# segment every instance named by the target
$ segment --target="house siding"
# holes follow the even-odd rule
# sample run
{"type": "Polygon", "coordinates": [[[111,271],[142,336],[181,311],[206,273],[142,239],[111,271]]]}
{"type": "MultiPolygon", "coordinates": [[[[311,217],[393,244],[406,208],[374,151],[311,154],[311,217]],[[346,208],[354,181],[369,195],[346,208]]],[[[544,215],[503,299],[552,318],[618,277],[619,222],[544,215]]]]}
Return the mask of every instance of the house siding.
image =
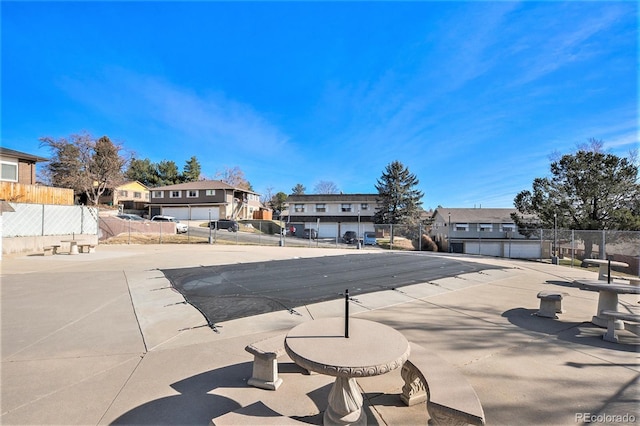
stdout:
{"type": "Polygon", "coordinates": [[[311,194],[307,195],[290,195],[287,200],[289,210],[281,216],[288,222],[302,225],[306,228],[316,228],[319,222],[318,234],[320,238],[333,238],[338,237],[348,230],[358,231],[358,223],[361,232],[374,230],[373,217],[378,206],[377,200],[378,194],[311,194]],[[350,204],[350,211],[343,211],[345,206],[350,204]],[[323,205],[323,209],[318,209],[319,205],[323,205]],[[366,206],[365,210],[362,205],[366,206]]]}
{"type": "Polygon", "coordinates": [[[197,214],[198,219],[202,219],[203,209],[212,209],[212,218],[249,219],[253,218],[253,212],[259,210],[261,206],[259,199],[259,194],[240,188],[236,188],[219,181],[197,181],[187,183],[155,188],[151,189],[151,196],[149,204],[150,215],[163,214],[164,207],[180,214],[179,219],[192,219],[192,213],[197,214]],[[196,196],[188,197],[189,191],[196,191],[196,196]],[[207,196],[207,190],[214,190],[215,194],[207,196]],[[175,197],[171,196],[174,191],[180,193],[175,197]],[[161,197],[156,196],[161,191],[161,197]]]}

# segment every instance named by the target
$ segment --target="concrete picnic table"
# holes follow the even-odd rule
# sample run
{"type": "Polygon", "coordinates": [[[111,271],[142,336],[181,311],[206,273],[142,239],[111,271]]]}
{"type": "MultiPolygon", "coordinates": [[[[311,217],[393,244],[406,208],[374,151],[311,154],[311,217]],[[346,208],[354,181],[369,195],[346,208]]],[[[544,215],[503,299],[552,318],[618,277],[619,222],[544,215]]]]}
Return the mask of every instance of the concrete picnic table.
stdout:
{"type": "Polygon", "coordinates": [[[598,280],[607,281],[607,276],[609,273],[609,264],[612,266],[624,267],[628,268],[630,266],[624,262],[606,260],[604,259],[584,259],[583,262],[585,263],[597,265],[599,266],[599,273],[598,280]]]}
{"type": "MultiPolygon", "coordinates": [[[[607,327],[608,319],[599,314],[604,310],[609,310],[618,311],[618,294],[640,294],[640,287],[635,285],[613,283],[607,283],[606,281],[592,280],[577,280],[573,282],[578,285],[581,290],[592,291],[597,291],[599,294],[598,305],[596,315],[593,316],[591,322],[595,325],[602,327],[607,327]]],[[[621,321],[616,322],[616,329],[624,329],[624,323],[621,321]]]]}
{"type": "Polygon", "coordinates": [[[327,318],[302,323],[290,330],[285,339],[285,350],[294,362],[307,370],[336,377],[335,381],[329,395],[328,405],[323,418],[323,425],[366,425],[367,417],[362,407],[363,399],[355,378],[373,376],[384,374],[402,366],[409,356],[410,348],[408,341],[400,332],[383,324],[367,320],[354,318],[349,321],[349,337],[344,337],[344,318],[327,318]]]}

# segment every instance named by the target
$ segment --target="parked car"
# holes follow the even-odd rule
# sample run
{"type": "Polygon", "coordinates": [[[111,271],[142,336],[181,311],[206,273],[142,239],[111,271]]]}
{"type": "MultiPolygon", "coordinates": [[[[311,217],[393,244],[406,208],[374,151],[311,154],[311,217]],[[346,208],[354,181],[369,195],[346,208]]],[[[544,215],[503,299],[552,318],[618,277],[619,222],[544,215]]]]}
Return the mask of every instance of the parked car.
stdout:
{"type": "Polygon", "coordinates": [[[124,220],[139,221],[145,221],[145,219],[138,215],[133,214],[121,213],[115,216],[117,217],[124,220]]]}
{"type": "Polygon", "coordinates": [[[309,238],[313,239],[317,239],[318,238],[317,234],[317,230],[312,228],[305,228],[304,231],[303,236],[304,234],[304,238],[309,239],[309,238]]]}
{"type": "Polygon", "coordinates": [[[151,221],[162,222],[174,222],[176,225],[176,232],[179,233],[185,233],[189,230],[187,225],[182,223],[174,217],[172,216],[161,215],[157,215],[152,217],[151,221]]]}
{"type": "Polygon", "coordinates": [[[357,241],[357,235],[355,231],[346,231],[343,236],[342,239],[343,242],[349,244],[355,244],[357,241]]]}
{"type": "Polygon", "coordinates": [[[237,232],[239,229],[239,225],[237,221],[233,220],[221,219],[222,220],[213,221],[209,222],[209,227],[212,229],[226,229],[230,232],[237,232]]]}
{"type": "Polygon", "coordinates": [[[364,233],[363,244],[366,245],[376,245],[377,243],[376,236],[375,232],[366,232],[364,233]]]}

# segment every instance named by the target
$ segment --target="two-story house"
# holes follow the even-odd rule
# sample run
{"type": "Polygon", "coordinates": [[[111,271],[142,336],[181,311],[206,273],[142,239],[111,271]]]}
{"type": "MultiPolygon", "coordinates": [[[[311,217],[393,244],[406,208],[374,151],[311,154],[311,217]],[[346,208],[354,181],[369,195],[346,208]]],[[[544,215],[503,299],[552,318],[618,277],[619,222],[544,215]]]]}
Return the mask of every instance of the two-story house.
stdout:
{"type": "Polygon", "coordinates": [[[102,204],[107,204],[115,206],[122,206],[122,211],[142,211],[146,209],[150,199],[150,191],[147,186],[137,181],[129,181],[120,185],[113,190],[106,191],[100,198],[99,203],[102,204]]]}
{"type": "Polygon", "coordinates": [[[305,228],[316,229],[320,238],[339,238],[347,231],[355,231],[361,236],[366,231],[374,231],[373,215],[378,207],[378,194],[304,194],[300,195],[289,195],[287,199],[288,211],[284,212],[282,219],[289,223],[289,229],[295,228],[298,236],[305,228]]]}
{"type": "Polygon", "coordinates": [[[148,205],[149,217],[156,215],[167,215],[186,220],[202,220],[233,219],[240,220],[253,218],[253,211],[257,211],[261,208],[260,194],[246,189],[234,187],[218,180],[204,180],[160,187],[152,188],[148,205]]]}
{"type": "Polygon", "coordinates": [[[517,210],[512,208],[449,208],[439,207],[433,212],[430,236],[439,246],[441,250],[455,253],[478,254],[501,257],[516,258],[538,258],[549,251],[549,242],[520,234],[511,216],[517,210]]]}

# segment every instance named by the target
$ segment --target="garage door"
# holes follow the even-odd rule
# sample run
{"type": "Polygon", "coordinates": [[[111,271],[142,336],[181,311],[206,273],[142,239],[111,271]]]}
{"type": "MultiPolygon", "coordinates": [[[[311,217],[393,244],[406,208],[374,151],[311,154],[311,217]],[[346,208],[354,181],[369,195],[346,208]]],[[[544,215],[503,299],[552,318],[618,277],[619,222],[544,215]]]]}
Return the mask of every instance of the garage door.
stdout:
{"type": "Polygon", "coordinates": [[[209,211],[211,214],[211,220],[217,220],[220,218],[219,213],[219,207],[191,207],[191,220],[209,220],[209,211]]]}
{"type": "Polygon", "coordinates": [[[505,243],[505,257],[516,258],[532,259],[536,259],[540,258],[540,246],[539,242],[532,242],[528,243],[518,242],[513,242],[509,243],[505,243]]]}
{"type": "Polygon", "coordinates": [[[489,256],[502,257],[502,242],[484,242],[480,243],[476,242],[466,242],[465,245],[465,252],[468,254],[479,254],[489,256]]]}
{"type": "Polygon", "coordinates": [[[319,226],[319,237],[322,238],[330,238],[334,239],[337,237],[338,233],[338,227],[337,223],[323,223],[321,222],[319,226]]]}
{"type": "Polygon", "coordinates": [[[163,207],[162,211],[162,215],[171,216],[175,217],[176,219],[183,220],[188,220],[189,218],[189,211],[187,207],[163,207]]]}

